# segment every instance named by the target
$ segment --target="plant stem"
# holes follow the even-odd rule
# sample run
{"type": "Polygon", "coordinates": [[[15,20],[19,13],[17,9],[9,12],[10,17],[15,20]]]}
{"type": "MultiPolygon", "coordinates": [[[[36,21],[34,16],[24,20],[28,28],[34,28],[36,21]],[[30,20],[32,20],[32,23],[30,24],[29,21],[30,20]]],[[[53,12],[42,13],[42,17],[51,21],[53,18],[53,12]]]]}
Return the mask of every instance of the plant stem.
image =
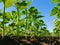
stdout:
{"type": "MultiPolygon", "coordinates": [[[[27,29],[27,8],[25,9],[26,13],[26,31],[27,29]]],[[[27,38],[27,37],[28,36],[24,37],[27,38]]]]}
{"type": "Polygon", "coordinates": [[[27,8],[25,9],[26,13],[26,30],[27,28],[27,8]]]}
{"type": "Polygon", "coordinates": [[[4,30],[4,26],[5,16],[4,18],[5,14],[5,0],[3,1],[4,5],[3,16],[3,28],[2,33],[2,37],[4,37],[4,32],[5,34],[4,30]]]}
{"type": "Polygon", "coordinates": [[[17,20],[17,24],[18,22],[17,27],[17,36],[19,36],[19,10],[17,6],[17,15],[18,13],[17,20]]]}

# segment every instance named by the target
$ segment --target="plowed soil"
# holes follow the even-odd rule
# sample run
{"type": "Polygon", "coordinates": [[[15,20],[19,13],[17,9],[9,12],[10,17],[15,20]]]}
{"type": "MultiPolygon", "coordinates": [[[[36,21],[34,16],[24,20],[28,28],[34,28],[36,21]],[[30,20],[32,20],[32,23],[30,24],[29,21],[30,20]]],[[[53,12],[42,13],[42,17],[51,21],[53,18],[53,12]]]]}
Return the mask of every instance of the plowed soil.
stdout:
{"type": "Polygon", "coordinates": [[[11,37],[5,36],[4,38],[0,37],[0,45],[60,45],[60,37],[31,37],[33,38],[28,37],[26,38],[22,36],[18,37],[15,36],[11,37]]]}

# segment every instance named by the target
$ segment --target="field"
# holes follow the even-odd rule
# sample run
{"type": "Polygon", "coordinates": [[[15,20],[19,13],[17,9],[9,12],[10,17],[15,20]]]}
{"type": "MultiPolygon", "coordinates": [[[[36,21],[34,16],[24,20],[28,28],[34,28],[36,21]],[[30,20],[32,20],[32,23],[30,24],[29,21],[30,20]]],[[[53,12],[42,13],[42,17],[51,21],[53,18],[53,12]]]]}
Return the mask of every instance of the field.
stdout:
{"type": "Polygon", "coordinates": [[[56,4],[53,9],[47,11],[52,11],[49,13],[49,17],[48,14],[46,16],[45,14],[43,15],[44,12],[42,11],[41,13],[40,10],[35,6],[30,5],[33,3],[33,0],[0,0],[0,9],[1,7],[0,12],[0,45],[60,45],[60,0],[56,0],[58,1],[54,0],[50,1],[53,3],[51,4],[56,4]],[[52,33],[51,31],[50,33],[51,29],[48,29],[53,25],[49,24],[52,23],[50,22],[51,20],[51,16],[55,16],[54,21],[53,19],[54,26],[52,30],[52,33]],[[47,20],[45,22],[45,18],[49,20],[47,20]],[[9,9],[11,10],[8,10],[9,9]],[[49,25],[49,28],[48,26],[49,25]]]}
{"type": "Polygon", "coordinates": [[[20,37],[14,37],[16,36],[10,37],[6,36],[2,39],[0,36],[0,45],[60,45],[60,38],[58,37],[31,37],[33,38],[28,37],[26,38],[22,36],[20,37]]]}

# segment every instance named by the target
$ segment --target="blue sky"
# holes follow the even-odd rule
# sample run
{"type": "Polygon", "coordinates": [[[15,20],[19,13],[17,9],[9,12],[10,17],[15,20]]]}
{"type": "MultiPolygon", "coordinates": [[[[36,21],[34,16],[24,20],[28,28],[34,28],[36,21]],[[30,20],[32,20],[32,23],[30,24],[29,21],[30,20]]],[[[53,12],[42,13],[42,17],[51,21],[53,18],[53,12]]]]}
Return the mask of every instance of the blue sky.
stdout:
{"type": "MultiPolygon", "coordinates": [[[[43,17],[44,15],[44,21],[47,26],[47,28],[51,33],[54,27],[53,20],[54,20],[54,16],[50,16],[50,13],[53,8],[54,8],[55,4],[54,3],[53,5],[51,0],[33,0],[32,4],[31,5],[31,6],[35,6],[40,12],[42,12],[43,17]]],[[[10,8],[6,10],[8,11],[15,10],[14,6],[13,8],[10,8]]],[[[0,3],[0,10],[2,8],[3,10],[3,4],[0,3]]]]}

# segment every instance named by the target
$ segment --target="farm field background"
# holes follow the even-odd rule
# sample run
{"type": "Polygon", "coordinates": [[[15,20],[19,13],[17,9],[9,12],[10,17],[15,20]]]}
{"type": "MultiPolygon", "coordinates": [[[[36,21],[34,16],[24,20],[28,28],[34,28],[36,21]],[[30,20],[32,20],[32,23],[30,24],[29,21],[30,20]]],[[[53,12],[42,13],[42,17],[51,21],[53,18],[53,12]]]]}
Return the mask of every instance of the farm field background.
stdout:
{"type": "MultiPolygon", "coordinates": [[[[8,42],[10,43],[8,44],[10,45],[14,45],[11,43],[13,42],[18,44],[15,45],[49,45],[47,44],[52,45],[60,45],[60,0],[51,0],[51,4],[53,4],[55,5],[51,7],[53,7],[53,10],[52,8],[50,13],[49,11],[49,15],[51,16],[46,15],[44,14],[43,16],[43,12],[44,12],[46,13],[47,12],[47,15],[48,13],[47,11],[45,12],[45,11],[40,11],[40,8],[35,7],[37,6],[37,3],[36,5],[36,6],[35,6],[33,2],[35,1],[33,0],[0,0],[0,6],[1,4],[0,9],[1,7],[0,12],[0,38],[1,38],[0,42],[1,40],[0,44],[5,45],[2,43],[7,42],[4,44],[8,45],[7,41],[8,42]],[[51,24],[52,27],[53,25],[51,23],[48,23],[48,20],[49,19],[51,20],[49,21],[50,22],[53,22],[54,24],[54,27],[53,28],[49,27],[52,29],[52,33],[49,28],[46,24],[50,25],[51,24]],[[52,19],[51,21],[52,18],[51,19],[49,17],[53,17],[53,21],[52,19]],[[47,19],[46,21],[44,18],[44,17],[47,19]],[[9,9],[11,10],[6,10],[9,9]],[[11,42],[8,41],[13,41],[11,42]]],[[[38,1],[38,0],[34,2],[40,3],[38,1]]],[[[41,5],[43,5],[42,3],[41,5]]]]}

